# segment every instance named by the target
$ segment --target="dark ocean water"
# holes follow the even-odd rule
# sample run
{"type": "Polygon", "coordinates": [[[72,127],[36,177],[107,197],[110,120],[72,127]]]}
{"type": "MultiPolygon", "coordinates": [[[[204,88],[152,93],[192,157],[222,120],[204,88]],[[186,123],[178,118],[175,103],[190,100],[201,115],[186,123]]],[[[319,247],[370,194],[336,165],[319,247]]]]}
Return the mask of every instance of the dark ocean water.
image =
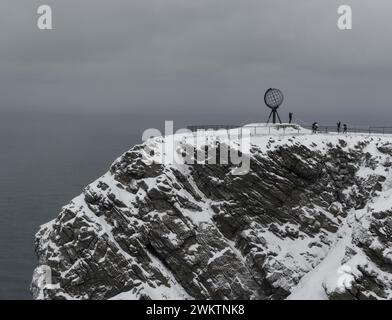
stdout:
{"type": "Polygon", "coordinates": [[[113,161],[132,146],[141,141],[141,134],[148,121],[130,116],[109,116],[26,114],[25,113],[0,115],[0,299],[31,299],[29,288],[32,274],[36,264],[33,239],[40,225],[54,219],[58,214],[62,206],[81,193],[82,188],[106,172],[113,161]]]}

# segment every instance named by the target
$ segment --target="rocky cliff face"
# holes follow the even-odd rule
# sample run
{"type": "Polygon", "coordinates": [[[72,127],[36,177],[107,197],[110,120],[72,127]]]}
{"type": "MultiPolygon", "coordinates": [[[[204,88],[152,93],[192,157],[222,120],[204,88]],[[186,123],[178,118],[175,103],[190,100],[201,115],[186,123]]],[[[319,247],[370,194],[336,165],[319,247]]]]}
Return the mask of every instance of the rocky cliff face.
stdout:
{"type": "MultiPolygon", "coordinates": [[[[232,165],[187,165],[161,164],[146,160],[144,145],[136,146],[116,160],[107,173],[87,187],[81,195],[71,201],[52,222],[42,226],[36,237],[36,248],[39,264],[34,273],[31,291],[36,299],[317,299],[392,299],[392,175],[390,171],[392,148],[388,138],[321,136],[304,135],[288,137],[261,137],[254,139],[250,153],[251,170],[246,176],[231,175],[232,165]]],[[[158,150],[163,140],[158,138],[147,141],[150,150],[158,150]]]]}

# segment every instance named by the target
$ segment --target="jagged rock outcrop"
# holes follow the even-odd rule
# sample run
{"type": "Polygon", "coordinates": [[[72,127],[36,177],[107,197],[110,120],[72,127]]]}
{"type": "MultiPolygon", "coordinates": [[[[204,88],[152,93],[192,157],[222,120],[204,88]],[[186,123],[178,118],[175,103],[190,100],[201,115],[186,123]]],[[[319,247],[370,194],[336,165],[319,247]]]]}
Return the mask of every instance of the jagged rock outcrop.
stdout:
{"type": "Polygon", "coordinates": [[[33,277],[32,292],[36,299],[99,299],[118,298],[141,299],[270,299],[303,298],[302,292],[313,292],[312,298],[347,299],[390,298],[392,293],[392,252],[391,248],[392,222],[392,187],[387,139],[363,137],[311,136],[313,135],[286,137],[260,137],[253,143],[249,154],[251,169],[247,175],[232,175],[234,165],[204,164],[187,165],[157,163],[154,158],[161,150],[164,139],[156,138],[133,148],[117,159],[106,174],[85,188],[82,194],[65,206],[55,220],[42,226],[36,237],[36,249],[39,264],[33,277]]]}

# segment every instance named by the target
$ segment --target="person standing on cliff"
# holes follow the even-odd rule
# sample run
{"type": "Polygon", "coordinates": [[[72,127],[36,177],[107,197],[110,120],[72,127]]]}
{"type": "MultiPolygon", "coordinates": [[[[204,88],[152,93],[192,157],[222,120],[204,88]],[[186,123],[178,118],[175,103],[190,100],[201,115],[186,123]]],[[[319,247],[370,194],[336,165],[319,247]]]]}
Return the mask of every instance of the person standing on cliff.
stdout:
{"type": "Polygon", "coordinates": [[[317,133],[318,129],[318,123],[316,122],[315,121],[312,125],[312,131],[313,133],[317,133]]]}
{"type": "Polygon", "coordinates": [[[293,123],[292,122],[293,114],[291,111],[289,114],[289,124],[293,123]]]}
{"type": "Polygon", "coordinates": [[[343,124],[343,133],[346,134],[347,134],[347,125],[345,124],[343,124]]]}
{"type": "Polygon", "coordinates": [[[341,128],[341,124],[340,120],[337,124],[337,132],[339,135],[341,128]]]}

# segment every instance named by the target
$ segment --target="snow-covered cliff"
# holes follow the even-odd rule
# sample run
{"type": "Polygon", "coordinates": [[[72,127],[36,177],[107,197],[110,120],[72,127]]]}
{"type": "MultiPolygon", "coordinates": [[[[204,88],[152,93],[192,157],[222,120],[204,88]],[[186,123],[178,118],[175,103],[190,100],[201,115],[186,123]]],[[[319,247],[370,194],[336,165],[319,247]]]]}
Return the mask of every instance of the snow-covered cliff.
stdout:
{"type": "MultiPolygon", "coordinates": [[[[162,150],[163,138],[150,139],[145,144],[136,146],[116,160],[107,173],[85,188],[82,194],[66,205],[56,219],[42,226],[36,237],[36,251],[40,262],[33,275],[32,292],[36,299],[304,299],[392,299],[392,175],[391,171],[392,137],[371,137],[351,135],[312,135],[301,129],[291,135],[282,136],[278,134],[251,136],[250,169],[249,174],[233,175],[234,164],[194,164],[158,163],[155,158],[162,150]]],[[[225,146],[235,148],[235,142],[221,139],[208,148],[225,146]]],[[[175,152],[184,154],[184,149],[174,148],[175,152]]]]}

